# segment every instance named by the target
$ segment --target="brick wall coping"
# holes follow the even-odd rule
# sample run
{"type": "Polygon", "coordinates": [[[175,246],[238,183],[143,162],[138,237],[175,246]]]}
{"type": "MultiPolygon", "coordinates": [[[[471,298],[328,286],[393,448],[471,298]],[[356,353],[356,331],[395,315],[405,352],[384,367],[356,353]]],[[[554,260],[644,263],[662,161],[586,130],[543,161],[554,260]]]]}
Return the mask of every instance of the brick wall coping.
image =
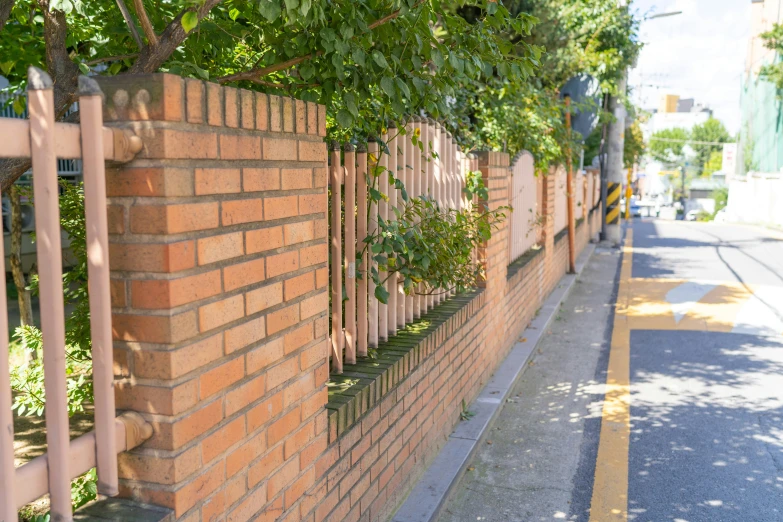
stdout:
{"type": "Polygon", "coordinates": [[[554,243],[556,244],[561,240],[567,236],[568,232],[568,227],[565,227],[564,229],[557,233],[554,237],[554,243]]]}
{"type": "Polygon", "coordinates": [[[162,507],[116,498],[105,498],[88,504],[74,512],[74,521],[81,522],[123,521],[128,522],[171,522],[175,520],[173,511],[162,507]]]}
{"type": "Polygon", "coordinates": [[[511,279],[523,268],[544,252],[545,248],[543,245],[534,245],[510,264],[508,265],[507,274],[507,280],[511,279]]]}
{"type": "Polygon", "coordinates": [[[399,385],[418,366],[470,318],[480,310],[485,301],[483,289],[475,289],[448,299],[387,341],[379,343],[375,358],[360,358],[355,365],[345,364],[342,375],[331,375],[328,384],[329,440],[330,444],[334,442],[399,385]]]}

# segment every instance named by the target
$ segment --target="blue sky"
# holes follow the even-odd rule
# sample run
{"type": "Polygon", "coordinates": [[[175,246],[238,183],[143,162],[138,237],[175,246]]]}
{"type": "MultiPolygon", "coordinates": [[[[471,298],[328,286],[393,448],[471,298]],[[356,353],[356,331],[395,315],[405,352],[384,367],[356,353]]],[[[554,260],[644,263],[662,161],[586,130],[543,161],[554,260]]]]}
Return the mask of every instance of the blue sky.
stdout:
{"type": "Polygon", "coordinates": [[[644,108],[657,108],[660,96],[667,93],[677,94],[684,98],[695,98],[697,103],[708,105],[714,110],[715,117],[722,120],[733,134],[739,129],[740,113],[739,109],[741,80],[745,60],[750,24],[750,0],[634,0],[631,5],[640,15],[679,11],[684,11],[681,15],[642,22],[640,36],[645,45],[636,67],[630,74],[629,83],[633,90],[633,100],[644,108]]]}

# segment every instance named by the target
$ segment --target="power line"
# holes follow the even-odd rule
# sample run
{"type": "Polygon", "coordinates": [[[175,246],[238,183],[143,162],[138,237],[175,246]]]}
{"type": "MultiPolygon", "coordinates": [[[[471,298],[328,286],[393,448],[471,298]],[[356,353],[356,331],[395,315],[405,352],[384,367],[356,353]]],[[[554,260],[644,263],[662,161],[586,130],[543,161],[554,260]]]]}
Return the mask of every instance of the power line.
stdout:
{"type": "Polygon", "coordinates": [[[648,138],[648,141],[657,141],[677,143],[682,143],[700,145],[724,145],[728,143],[734,143],[732,142],[717,142],[697,141],[686,139],[662,138],[653,136],[653,137],[648,138]]]}

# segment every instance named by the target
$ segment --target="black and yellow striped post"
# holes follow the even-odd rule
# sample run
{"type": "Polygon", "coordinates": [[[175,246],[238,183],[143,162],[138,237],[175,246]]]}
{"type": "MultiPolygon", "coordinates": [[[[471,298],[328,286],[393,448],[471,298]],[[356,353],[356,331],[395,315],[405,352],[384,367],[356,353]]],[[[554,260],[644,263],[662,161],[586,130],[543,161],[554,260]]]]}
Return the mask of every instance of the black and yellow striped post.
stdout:
{"type": "Polygon", "coordinates": [[[608,182],[606,217],[606,225],[619,225],[620,209],[620,199],[622,187],[622,183],[608,182]]]}

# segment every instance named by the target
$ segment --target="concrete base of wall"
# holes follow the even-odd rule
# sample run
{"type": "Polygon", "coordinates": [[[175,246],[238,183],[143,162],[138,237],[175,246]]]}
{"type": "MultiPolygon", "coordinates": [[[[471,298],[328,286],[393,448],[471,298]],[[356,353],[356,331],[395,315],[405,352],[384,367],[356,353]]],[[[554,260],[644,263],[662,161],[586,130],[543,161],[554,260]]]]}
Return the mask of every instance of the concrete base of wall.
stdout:
{"type": "Polygon", "coordinates": [[[464,472],[471,457],[509,395],[515,383],[527,367],[529,359],[547,328],[557,313],[595,249],[591,243],[583,251],[577,262],[577,273],[565,275],[544,303],[536,316],[489,381],[468,409],[473,415],[470,420],[459,423],[443,448],[415,485],[393,518],[391,522],[428,522],[436,520],[452,489],[464,472]]]}

